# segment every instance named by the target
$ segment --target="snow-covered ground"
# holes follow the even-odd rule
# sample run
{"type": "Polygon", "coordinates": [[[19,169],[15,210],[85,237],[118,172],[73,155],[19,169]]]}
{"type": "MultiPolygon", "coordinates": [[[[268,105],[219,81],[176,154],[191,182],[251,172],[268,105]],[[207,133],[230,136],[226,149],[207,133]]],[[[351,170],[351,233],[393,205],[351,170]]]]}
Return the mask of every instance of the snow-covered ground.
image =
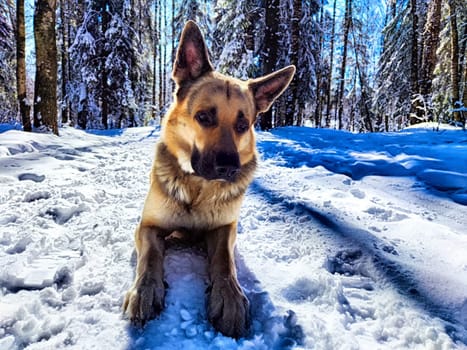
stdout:
{"type": "Polygon", "coordinates": [[[237,248],[239,279],[250,301],[253,320],[250,337],[236,341],[216,333],[205,319],[206,266],[204,253],[195,248],[171,247],[165,260],[166,278],[169,285],[165,311],[142,331],[132,329],[121,316],[122,298],[132,281],[134,272],[133,231],[138,221],[148,186],[148,176],[158,131],[147,128],[88,133],[69,128],[61,129],[61,137],[3,129],[0,138],[0,349],[328,349],[467,349],[467,134],[462,131],[411,130],[386,134],[357,134],[310,128],[282,128],[269,133],[257,133],[262,162],[242,208],[237,248]]]}

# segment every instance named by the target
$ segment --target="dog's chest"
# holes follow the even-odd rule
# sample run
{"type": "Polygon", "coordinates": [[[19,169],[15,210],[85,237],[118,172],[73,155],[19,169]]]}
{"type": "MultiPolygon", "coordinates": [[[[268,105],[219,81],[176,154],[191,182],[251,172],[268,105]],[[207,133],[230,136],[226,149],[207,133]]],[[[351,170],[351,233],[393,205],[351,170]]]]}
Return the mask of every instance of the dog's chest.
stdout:
{"type": "Polygon", "coordinates": [[[218,184],[204,184],[198,187],[195,186],[185,191],[185,195],[174,200],[174,220],[173,225],[185,228],[202,229],[217,227],[231,223],[237,220],[237,218],[241,202],[241,198],[234,197],[224,188],[218,184]]]}
{"type": "Polygon", "coordinates": [[[157,186],[152,188],[146,200],[143,216],[155,225],[168,230],[176,230],[180,229],[195,230],[207,230],[230,224],[237,220],[241,203],[243,197],[243,193],[233,193],[228,185],[220,183],[211,183],[204,181],[197,183],[179,183],[171,188],[171,191],[166,192],[167,187],[162,188],[157,186]]]}

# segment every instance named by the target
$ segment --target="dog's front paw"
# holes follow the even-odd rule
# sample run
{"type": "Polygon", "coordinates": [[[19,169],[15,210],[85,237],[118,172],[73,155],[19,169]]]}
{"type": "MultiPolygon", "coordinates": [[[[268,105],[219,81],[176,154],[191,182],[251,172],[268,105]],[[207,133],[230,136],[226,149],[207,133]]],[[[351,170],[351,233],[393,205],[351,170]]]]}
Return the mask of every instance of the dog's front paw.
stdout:
{"type": "Polygon", "coordinates": [[[150,320],[158,316],[164,307],[165,289],[163,281],[160,281],[144,276],[137,280],[132,288],[127,292],[123,306],[123,312],[129,319],[134,326],[138,327],[142,327],[150,320]]]}
{"type": "Polygon", "coordinates": [[[235,277],[231,277],[225,278],[219,278],[212,281],[208,302],[208,318],[215,329],[227,336],[238,338],[246,336],[249,325],[249,304],[248,300],[242,291],[235,277]]]}

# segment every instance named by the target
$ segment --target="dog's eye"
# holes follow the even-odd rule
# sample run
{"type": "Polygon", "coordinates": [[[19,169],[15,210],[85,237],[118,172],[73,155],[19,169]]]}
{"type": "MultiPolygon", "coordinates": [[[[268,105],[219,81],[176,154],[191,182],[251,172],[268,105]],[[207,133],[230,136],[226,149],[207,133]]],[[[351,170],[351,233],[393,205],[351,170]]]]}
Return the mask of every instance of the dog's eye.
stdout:
{"type": "Polygon", "coordinates": [[[216,112],[215,108],[213,108],[207,111],[200,111],[196,113],[195,118],[200,125],[207,128],[217,126],[217,119],[216,112]]]}
{"type": "Polygon", "coordinates": [[[242,134],[249,130],[250,125],[248,119],[244,116],[243,112],[240,111],[238,114],[237,121],[235,125],[235,129],[237,133],[242,134]]]}

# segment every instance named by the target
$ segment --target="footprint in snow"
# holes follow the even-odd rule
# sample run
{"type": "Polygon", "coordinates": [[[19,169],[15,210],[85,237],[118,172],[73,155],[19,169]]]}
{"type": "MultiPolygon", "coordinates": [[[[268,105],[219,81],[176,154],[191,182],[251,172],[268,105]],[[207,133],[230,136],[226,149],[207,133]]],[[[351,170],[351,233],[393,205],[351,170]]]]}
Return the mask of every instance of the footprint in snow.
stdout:
{"type": "Polygon", "coordinates": [[[319,282],[306,278],[300,278],[291,285],[290,285],[282,291],[283,296],[291,302],[299,303],[308,301],[309,302],[313,301],[317,297],[323,292],[323,286],[319,282]]]}
{"type": "Polygon", "coordinates": [[[23,173],[18,176],[18,179],[21,181],[30,180],[36,182],[43,182],[45,179],[45,175],[39,175],[32,173],[23,173]]]}
{"type": "Polygon", "coordinates": [[[390,222],[392,222],[401,221],[409,217],[407,215],[395,212],[381,208],[375,207],[371,207],[364,211],[365,212],[373,216],[376,218],[383,221],[390,222]]]}
{"type": "Polygon", "coordinates": [[[55,207],[47,209],[41,216],[50,216],[57,224],[62,225],[68,222],[72,218],[79,215],[83,212],[91,210],[84,204],[82,203],[77,206],[67,207],[55,207]]]}
{"type": "Polygon", "coordinates": [[[350,192],[355,198],[361,199],[365,198],[366,195],[365,192],[362,191],[358,189],[351,189],[350,192]]]}
{"type": "Polygon", "coordinates": [[[325,263],[325,268],[332,274],[339,274],[347,276],[351,276],[358,275],[365,277],[371,277],[369,272],[366,266],[365,259],[363,252],[359,249],[349,249],[347,250],[342,250],[337,252],[334,256],[328,257],[325,263]]]}

